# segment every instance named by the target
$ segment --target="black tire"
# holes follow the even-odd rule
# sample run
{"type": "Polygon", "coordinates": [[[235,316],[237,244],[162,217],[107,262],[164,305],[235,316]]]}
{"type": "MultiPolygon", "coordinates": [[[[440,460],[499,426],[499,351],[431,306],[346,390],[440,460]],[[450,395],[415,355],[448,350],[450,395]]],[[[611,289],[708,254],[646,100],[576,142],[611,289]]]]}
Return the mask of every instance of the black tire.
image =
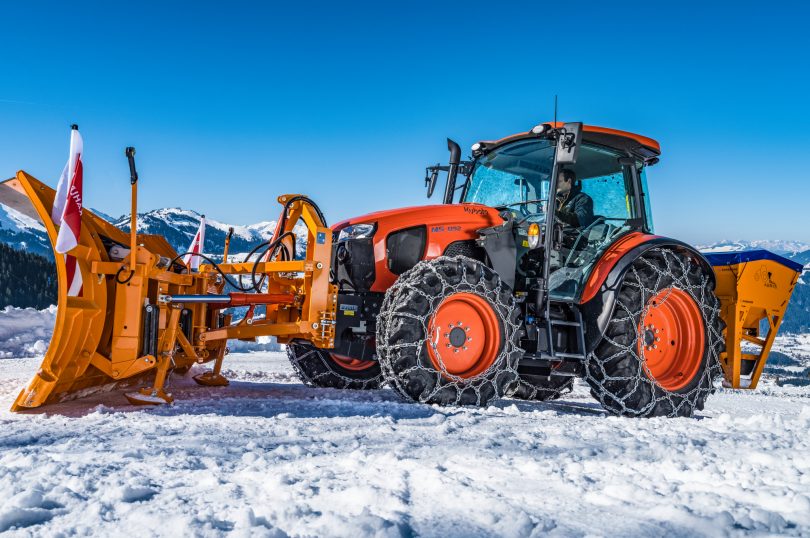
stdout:
{"type": "MultiPolygon", "coordinates": [[[[624,277],[613,314],[602,340],[590,355],[586,364],[585,379],[590,386],[592,394],[606,410],[618,415],[637,417],[689,417],[697,410],[702,410],[706,399],[714,390],[713,381],[720,374],[719,355],[724,345],[718,299],[714,293],[713,277],[693,258],[666,248],[658,248],[646,252],[634,262],[624,277]],[[647,356],[653,357],[652,344],[657,340],[647,334],[648,330],[642,330],[642,323],[658,296],[662,306],[668,296],[684,296],[683,291],[693,300],[702,322],[703,352],[694,363],[695,373],[688,380],[685,374],[682,382],[687,384],[674,390],[662,387],[651,372],[645,361],[647,356]]],[[[676,341],[659,343],[676,346],[676,341]]]]}
{"type": "MultiPolygon", "coordinates": [[[[478,261],[461,256],[443,257],[421,262],[400,277],[386,293],[377,325],[377,351],[386,382],[405,399],[429,404],[486,406],[492,401],[505,395],[518,379],[517,368],[518,362],[523,353],[519,346],[520,327],[518,322],[519,312],[511,289],[490,269],[478,261]],[[491,320],[489,336],[481,339],[489,343],[492,353],[481,353],[480,371],[472,370],[467,373],[456,375],[448,370],[437,346],[432,354],[440,359],[430,359],[428,332],[437,311],[446,299],[457,300],[461,296],[471,298],[491,320]]],[[[462,349],[460,343],[454,351],[462,349]]]]}
{"type": "Polygon", "coordinates": [[[573,391],[574,377],[553,376],[549,377],[532,375],[525,375],[521,374],[518,382],[511,390],[509,396],[518,399],[536,401],[549,401],[558,399],[564,394],[573,391]]]}
{"type": "Polygon", "coordinates": [[[328,351],[317,348],[307,343],[294,342],[286,346],[289,360],[303,383],[313,387],[360,390],[371,390],[380,388],[383,383],[383,379],[379,363],[374,364],[367,368],[360,370],[347,369],[334,359],[328,351]]]}

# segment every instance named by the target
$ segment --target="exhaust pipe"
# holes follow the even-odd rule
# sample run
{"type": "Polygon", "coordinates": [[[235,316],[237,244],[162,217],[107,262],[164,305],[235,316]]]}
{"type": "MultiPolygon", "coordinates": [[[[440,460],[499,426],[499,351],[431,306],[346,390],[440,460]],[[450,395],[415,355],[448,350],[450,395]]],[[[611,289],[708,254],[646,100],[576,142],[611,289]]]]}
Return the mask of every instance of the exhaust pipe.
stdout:
{"type": "Polygon", "coordinates": [[[448,150],[450,151],[450,156],[446,188],[444,196],[444,204],[452,204],[455,189],[455,185],[459,167],[461,154],[460,146],[454,141],[448,138],[447,141],[448,150]]]}

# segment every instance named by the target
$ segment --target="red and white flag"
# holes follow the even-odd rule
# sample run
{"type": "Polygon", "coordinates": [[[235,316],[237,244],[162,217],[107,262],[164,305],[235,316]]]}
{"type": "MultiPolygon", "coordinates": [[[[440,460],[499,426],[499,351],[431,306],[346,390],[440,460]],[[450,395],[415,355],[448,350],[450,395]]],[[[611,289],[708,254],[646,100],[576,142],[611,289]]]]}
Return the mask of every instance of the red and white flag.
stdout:
{"type": "MultiPolygon", "coordinates": [[[[83,142],[77,126],[73,124],[71,132],[69,157],[60,177],[52,210],[52,219],[59,227],[55,248],[57,253],[66,253],[77,245],[81,227],[82,203],[82,185],[83,173],[82,164],[83,142]]],[[[77,259],[73,256],[65,254],[65,258],[68,287],[67,296],[80,296],[82,292],[82,278],[77,259]]]]}
{"type": "Polygon", "coordinates": [[[203,249],[205,233],[205,216],[202,215],[199,227],[187,251],[188,252],[183,259],[184,262],[190,270],[198,270],[201,257],[193,254],[203,254],[203,249]]]}
{"type": "Polygon", "coordinates": [[[82,185],[83,175],[82,164],[83,142],[77,126],[74,125],[71,131],[70,148],[69,158],[57,187],[57,192],[53,207],[52,216],[55,223],[60,226],[55,247],[57,253],[66,253],[78,245],[78,240],[81,229],[82,201],[82,185]]]}
{"type": "Polygon", "coordinates": [[[77,260],[74,256],[69,255],[65,255],[68,287],[67,295],[70,296],[78,297],[82,295],[83,283],[81,274],[77,260]]]}

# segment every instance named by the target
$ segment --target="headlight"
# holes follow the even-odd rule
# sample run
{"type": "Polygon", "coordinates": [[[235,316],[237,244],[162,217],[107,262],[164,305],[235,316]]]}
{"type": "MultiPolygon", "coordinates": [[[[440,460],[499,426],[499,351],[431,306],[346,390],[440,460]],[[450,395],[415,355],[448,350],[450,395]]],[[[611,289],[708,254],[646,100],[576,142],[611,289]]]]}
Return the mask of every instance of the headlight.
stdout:
{"type": "Polygon", "coordinates": [[[354,239],[366,239],[372,237],[376,229],[376,224],[354,224],[346,227],[340,230],[337,241],[341,242],[354,239]]]}
{"type": "Polygon", "coordinates": [[[540,243],[540,226],[536,223],[531,223],[528,229],[528,239],[529,247],[533,249],[538,247],[540,243]]]}

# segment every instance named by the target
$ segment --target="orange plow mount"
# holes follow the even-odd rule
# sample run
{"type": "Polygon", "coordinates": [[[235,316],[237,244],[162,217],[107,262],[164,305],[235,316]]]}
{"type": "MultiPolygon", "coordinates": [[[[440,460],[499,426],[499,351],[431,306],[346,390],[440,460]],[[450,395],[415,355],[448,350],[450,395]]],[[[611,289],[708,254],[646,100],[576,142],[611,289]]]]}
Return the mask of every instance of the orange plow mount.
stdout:
{"type": "MultiPolygon", "coordinates": [[[[291,194],[277,198],[283,209],[273,239],[263,244],[264,250],[256,261],[200,265],[199,271],[191,273],[168,242],[161,236],[124,232],[85,208],[78,245],[65,255],[55,254],[58,282],[58,306],[52,339],[38,372],[15,400],[12,410],[19,411],[87,394],[88,390],[123,381],[145,385],[126,397],[134,404],[168,403],[173,399],[164,389],[165,381],[173,369],[214,361],[214,371],[196,377],[202,385],[226,385],[220,371],[228,339],[249,339],[265,335],[275,335],[282,344],[295,339],[305,339],[317,347],[333,347],[337,289],[329,282],[332,234],[314,203],[305,196],[291,194]],[[295,255],[295,225],[302,221],[306,228],[306,252],[295,255]],[[82,290],[75,296],[68,295],[69,273],[73,264],[82,277],[82,290]],[[249,306],[248,314],[235,324],[222,310],[234,306],[249,306]],[[253,315],[257,305],[267,308],[263,319],[253,315]],[[227,282],[241,292],[225,293],[227,282]]],[[[53,246],[59,231],[50,216],[56,191],[21,170],[16,177],[0,183],[0,202],[43,222],[53,246]]],[[[135,212],[136,176],[133,164],[133,216],[135,212]]]]}

